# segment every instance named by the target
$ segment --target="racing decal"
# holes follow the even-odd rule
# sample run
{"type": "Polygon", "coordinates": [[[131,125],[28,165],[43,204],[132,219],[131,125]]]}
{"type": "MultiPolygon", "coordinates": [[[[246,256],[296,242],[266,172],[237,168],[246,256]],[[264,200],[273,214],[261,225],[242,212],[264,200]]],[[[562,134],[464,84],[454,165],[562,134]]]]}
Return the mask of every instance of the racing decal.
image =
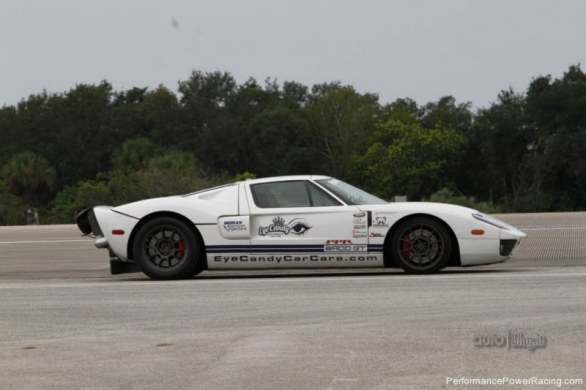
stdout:
{"type": "Polygon", "coordinates": [[[368,252],[368,245],[357,244],[353,244],[352,240],[344,239],[329,239],[324,246],[324,252],[368,252]]]}
{"type": "Polygon", "coordinates": [[[366,213],[362,212],[360,213],[355,213],[354,216],[353,223],[356,224],[363,224],[367,223],[366,213]]]}
{"type": "Polygon", "coordinates": [[[279,236],[292,234],[301,235],[303,234],[312,227],[302,218],[298,218],[294,219],[287,223],[282,217],[277,217],[272,220],[272,224],[265,226],[260,226],[258,232],[260,236],[279,236]]]}
{"type": "Polygon", "coordinates": [[[223,238],[232,240],[241,239],[250,239],[250,222],[248,216],[226,216],[218,218],[218,228],[223,238]]]}
{"type": "Polygon", "coordinates": [[[369,233],[369,237],[372,238],[380,238],[384,237],[384,234],[380,233],[373,232],[369,233]]]}
{"type": "Polygon", "coordinates": [[[243,221],[239,220],[225,220],[227,221],[223,221],[223,229],[227,232],[247,231],[247,226],[243,221]]]}
{"type": "Polygon", "coordinates": [[[372,227],[375,228],[389,228],[392,221],[391,220],[391,215],[397,213],[391,212],[386,212],[384,213],[376,212],[373,214],[372,223],[372,227]]]}
{"type": "Polygon", "coordinates": [[[337,244],[327,244],[325,245],[324,246],[324,252],[368,252],[368,247],[367,245],[337,244]]]}
{"type": "Polygon", "coordinates": [[[366,238],[367,236],[367,231],[368,227],[366,223],[356,223],[353,225],[352,234],[352,238],[366,238]]]}
{"type": "Polygon", "coordinates": [[[366,245],[351,244],[351,240],[328,240],[325,245],[264,245],[210,245],[206,246],[206,253],[211,254],[242,253],[265,253],[269,254],[282,253],[325,253],[325,247],[329,245],[334,246],[346,246],[357,247],[356,252],[367,252],[371,253],[383,251],[383,245],[378,244],[366,245]],[[341,243],[345,241],[348,243],[341,243]]]}
{"type": "Polygon", "coordinates": [[[385,216],[375,216],[373,222],[373,227],[388,227],[387,221],[387,217],[385,216]]]}
{"type": "Polygon", "coordinates": [[[225,255],[217,255],[213,256],[213,262],[222,264],[233,263],[271,263],[276,264],[299,263],[305,263],[360,262],[379,262],[382,256],[377,254],[371,255],[313,255],[309,254],[299,255],[245,255],[227,254],[225,255]]]}
{"type": "Polygon", "coordinates": [[[323,245],[216,245],[206,246],[206,253],[232,253],[236,252],[243,253],[276,253],[299,252],[323,252],[323,245]]]}

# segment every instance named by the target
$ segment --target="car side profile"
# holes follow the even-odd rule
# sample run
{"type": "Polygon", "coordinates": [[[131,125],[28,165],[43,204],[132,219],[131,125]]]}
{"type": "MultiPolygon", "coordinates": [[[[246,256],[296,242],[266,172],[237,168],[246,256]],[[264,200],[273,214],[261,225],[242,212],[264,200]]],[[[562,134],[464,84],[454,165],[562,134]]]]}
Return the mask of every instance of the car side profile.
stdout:
{"type": "Polygon", "coordinates": [[[389,203],[335,178],[315,176],[287,176],[242,181],[183,195],[144,200],[116,207],[99,206],[83,209],[75,217],[82,234],[95,236],[95,247],[108,249],[112,274],[142,271],[153,279],[177,279],[190,277],[204,270],[366,267],[399,267],[409,273],[421,274],[434,273],[447,266],[472,266],[506,261],[526,234],[497,219],[469,208],[446,204],[418,202],[389,203]]]}

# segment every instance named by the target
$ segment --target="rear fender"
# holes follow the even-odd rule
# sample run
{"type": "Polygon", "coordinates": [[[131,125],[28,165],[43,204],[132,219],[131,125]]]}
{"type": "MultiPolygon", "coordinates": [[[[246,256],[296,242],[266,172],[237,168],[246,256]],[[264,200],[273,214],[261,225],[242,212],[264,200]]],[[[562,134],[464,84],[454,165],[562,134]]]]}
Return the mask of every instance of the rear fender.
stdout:
{"type": "MultiPolygon", "coordinates": [[[[126,248],[126,252],[129,256],[125,259],[134,259],[133,250],[133,246],[135,238],[138,232],[144,224],[151,220],[155,218],[162,217],[171,217],[180,220],[186,224],[194,233],[200,244],[200,254],[201,258],[205,259],[205,247],[203,239],[199,231],[196,227],[192,221],[182,215],[172,212],[164,211],[150,214],[142,218],[134,227],[130,235],[126,248]]],[[[205,266],[207,270],[207,261],[205,266]]]]}

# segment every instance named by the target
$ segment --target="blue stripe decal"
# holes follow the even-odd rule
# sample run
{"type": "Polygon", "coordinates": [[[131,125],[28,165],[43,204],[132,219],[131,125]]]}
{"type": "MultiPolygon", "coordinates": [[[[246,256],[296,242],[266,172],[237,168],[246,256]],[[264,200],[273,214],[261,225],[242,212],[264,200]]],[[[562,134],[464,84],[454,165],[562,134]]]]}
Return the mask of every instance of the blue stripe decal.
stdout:
{"type": "MultiPolygon", "coordinates": [[[[209,253],[269,253],[292,252],[307,253],[320,252],[324,252],[324,245],[253,245],[249,246],[243,245],[214,245],[206,246],[206,251],[209,253]]],[[[382,245],[368,245],[368,252],[383,252],[384,246],[382,245]]]]}
{"type": "Polygon", "coordinates": [[[207,246],[206,249],[208,253],[224,253],[247,252],[252,252],[256,253],[265,252],[269,253],[272,252],[323,252],[324,245],[259,245],[247,246],[237,245],[233,246],[229,245],[220,245],[216,246],[207,246]]]}

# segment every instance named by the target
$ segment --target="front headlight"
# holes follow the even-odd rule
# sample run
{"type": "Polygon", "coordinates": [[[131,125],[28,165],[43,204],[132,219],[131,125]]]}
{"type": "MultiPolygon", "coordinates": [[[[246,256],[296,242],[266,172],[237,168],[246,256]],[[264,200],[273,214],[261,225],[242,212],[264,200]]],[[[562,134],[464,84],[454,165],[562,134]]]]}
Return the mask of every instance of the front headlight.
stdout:
{"type": "Polygon", "coordinates": [[[472,214],[473,218],[501,229],[508,230],[512,228],[511,226],[500,220],[491,216],[483,214],[478,213],[474,213],[472,214]]]}

